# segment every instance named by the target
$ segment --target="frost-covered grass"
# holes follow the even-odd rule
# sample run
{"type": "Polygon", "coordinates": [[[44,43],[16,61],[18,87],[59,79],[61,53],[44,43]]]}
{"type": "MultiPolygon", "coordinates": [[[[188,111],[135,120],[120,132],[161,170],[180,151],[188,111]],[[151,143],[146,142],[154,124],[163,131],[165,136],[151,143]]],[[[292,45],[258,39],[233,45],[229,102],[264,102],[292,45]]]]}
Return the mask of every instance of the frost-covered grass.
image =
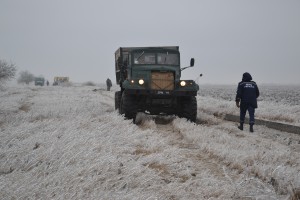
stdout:
{"type": "Polygon", "coordinates": [[[114,91],[117,87],[113,87],[111,92],[105,91],[105,85],[89,86],[74,85],[69,87],[50,87],[18,86],[9,88],[0,92],[0,199],[244,199],[284,199],[297,196],[297,191],[300,187],[300,136],[277,131],[261,126],[255,126],[255,133],[251,134],[247,131],[239,131],[234,123],[226,122],[214,117],[215,112],[235,111],[234,102],[207,96],[198,96],[198,116],[201,124],[194,124],[172,116],[163,118],[169,124],[158,124],[153,117],[141,115],[142,123],[138,126],[120,116],[114,109],[114,91]]]}

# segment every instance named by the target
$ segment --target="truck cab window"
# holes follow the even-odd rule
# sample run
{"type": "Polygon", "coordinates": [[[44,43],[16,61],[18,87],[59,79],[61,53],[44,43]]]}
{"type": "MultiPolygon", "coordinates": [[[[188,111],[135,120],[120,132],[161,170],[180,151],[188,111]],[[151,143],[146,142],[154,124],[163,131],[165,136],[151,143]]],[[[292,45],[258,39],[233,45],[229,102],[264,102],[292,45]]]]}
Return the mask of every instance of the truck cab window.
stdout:
{"type": "Polygon", "coordinates": [[[167,53],[159,53],[157,54],[158,58],[158,64],[169,65],[179,65],[179,56],[178,54],[174,54],[166,52],[167,53]]]}
{"type": "Polygon", "coordinates": [[[135,53],[134,56],[134,64],[156,64],[155,58],[155,54],[153,53],[135,53]]]}

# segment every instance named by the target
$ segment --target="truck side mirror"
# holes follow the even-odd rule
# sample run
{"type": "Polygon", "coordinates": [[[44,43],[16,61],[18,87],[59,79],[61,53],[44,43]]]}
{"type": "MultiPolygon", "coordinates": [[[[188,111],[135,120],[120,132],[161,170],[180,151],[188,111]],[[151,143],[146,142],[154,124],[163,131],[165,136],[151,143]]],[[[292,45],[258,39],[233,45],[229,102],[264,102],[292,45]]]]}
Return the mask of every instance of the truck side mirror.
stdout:
{"type": "Polygon", "coordinates": [[[193,67],[194,66],[194,62],[195,62],[194,58],[191,58],[190,62],[190,66],[181,68],[181,72],[182,71],[185,69],[190,68],[188,67],[193,67]]]}
{"type": "Polygon", "coordinates": [[[195,62],[194,58],[191,58],[190,63],[191,68],[193,65],[194,67],[194,62],[195,62]]]}

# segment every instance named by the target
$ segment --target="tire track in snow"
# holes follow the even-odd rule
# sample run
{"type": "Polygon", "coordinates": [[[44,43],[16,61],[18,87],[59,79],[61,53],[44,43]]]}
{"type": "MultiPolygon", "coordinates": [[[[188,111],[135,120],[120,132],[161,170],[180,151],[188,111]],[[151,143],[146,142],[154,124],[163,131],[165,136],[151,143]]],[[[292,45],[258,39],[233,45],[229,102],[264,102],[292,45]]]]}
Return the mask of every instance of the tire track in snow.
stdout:
{"type": "MultiPolygon", "coordinates": [[[[184,156],[185,156],[185,159],[189,160],[189,159],[193,162],[195,162],[195,169],[193,169],[197,172],[209,170],[209,172],[219,179],[223,180],[224,181],[226,177],[223,172],[223,168],[222,164],[218,160],[214,158],[210,158],[207,154],[200,151],[200,149],[197,145],[186,140],[181,130],[175,128],[173,123],[172,122],[169,126],[163,125],[157,125],[158,131],[161,134],[166,134],[171,136],[169,139],[170,145],[174,146],[186,152],[184,156]]],[[[192,175],[196,176],[196,173],[192,174],[192,175]]]]}
{"type": "MultiPolygon", "coordinates": [[[[158,171],[166,183],[170,183],[172,179],[180,178],[182,183],[186,185],[193,184],[206,179],[217,184],[221,184],[219,189],[213,192],[206,193],[205,188],[202,192],[206,198],[220,198],[225,192],[227,197],[229,192],[231,196],[236,195],[236,188],[232,181],[233,180],[241,179],[241,175],[237,173],[237,171],[231,169],[215,155],[201,150],[198,145],[186,139],[182,130],[177,128],[173,122],[174,118],[167,118],[155,117],[154,121],[158,122],[154,130],[158,137],[162,137],[168,141],[168,147],[164,146],[165,149],[174,149],[178,154],[178,160],[166,168],[161,162],[160,165],[149,164],[149,168],[158,171]],[[163,167],[162,171],[158,170],[163,167]],[[169,124],[165,123],[169,121],[169,124]]],[[[147,128],[148,124],[144,121],[139,127],[143,129],[147,128]]],[[[148,116],[148,120],[152,120],[148,116]]]]}

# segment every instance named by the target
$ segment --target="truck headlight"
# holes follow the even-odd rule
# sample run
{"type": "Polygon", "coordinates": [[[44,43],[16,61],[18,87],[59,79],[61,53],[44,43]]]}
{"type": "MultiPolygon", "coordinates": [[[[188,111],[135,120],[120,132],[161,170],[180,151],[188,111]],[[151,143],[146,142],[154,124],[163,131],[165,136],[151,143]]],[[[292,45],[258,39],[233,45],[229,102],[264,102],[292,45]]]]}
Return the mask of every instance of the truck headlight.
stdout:
{"type": "Polygon", "coordinates": [[[180,84],[182,87],[186,85],[186,82],[185,81],[181,81],[180,84]]]}
{"type": "Polygon", "coordinates": [[[139,82],[140,85],[143,85],[144,84],[144,80],[142,79],[140,79],[139,82]]]}
{"type": "Polygon", "coordinates": [[[131,80],[131,83],[134,84],[134,80],[131,80]]]}

